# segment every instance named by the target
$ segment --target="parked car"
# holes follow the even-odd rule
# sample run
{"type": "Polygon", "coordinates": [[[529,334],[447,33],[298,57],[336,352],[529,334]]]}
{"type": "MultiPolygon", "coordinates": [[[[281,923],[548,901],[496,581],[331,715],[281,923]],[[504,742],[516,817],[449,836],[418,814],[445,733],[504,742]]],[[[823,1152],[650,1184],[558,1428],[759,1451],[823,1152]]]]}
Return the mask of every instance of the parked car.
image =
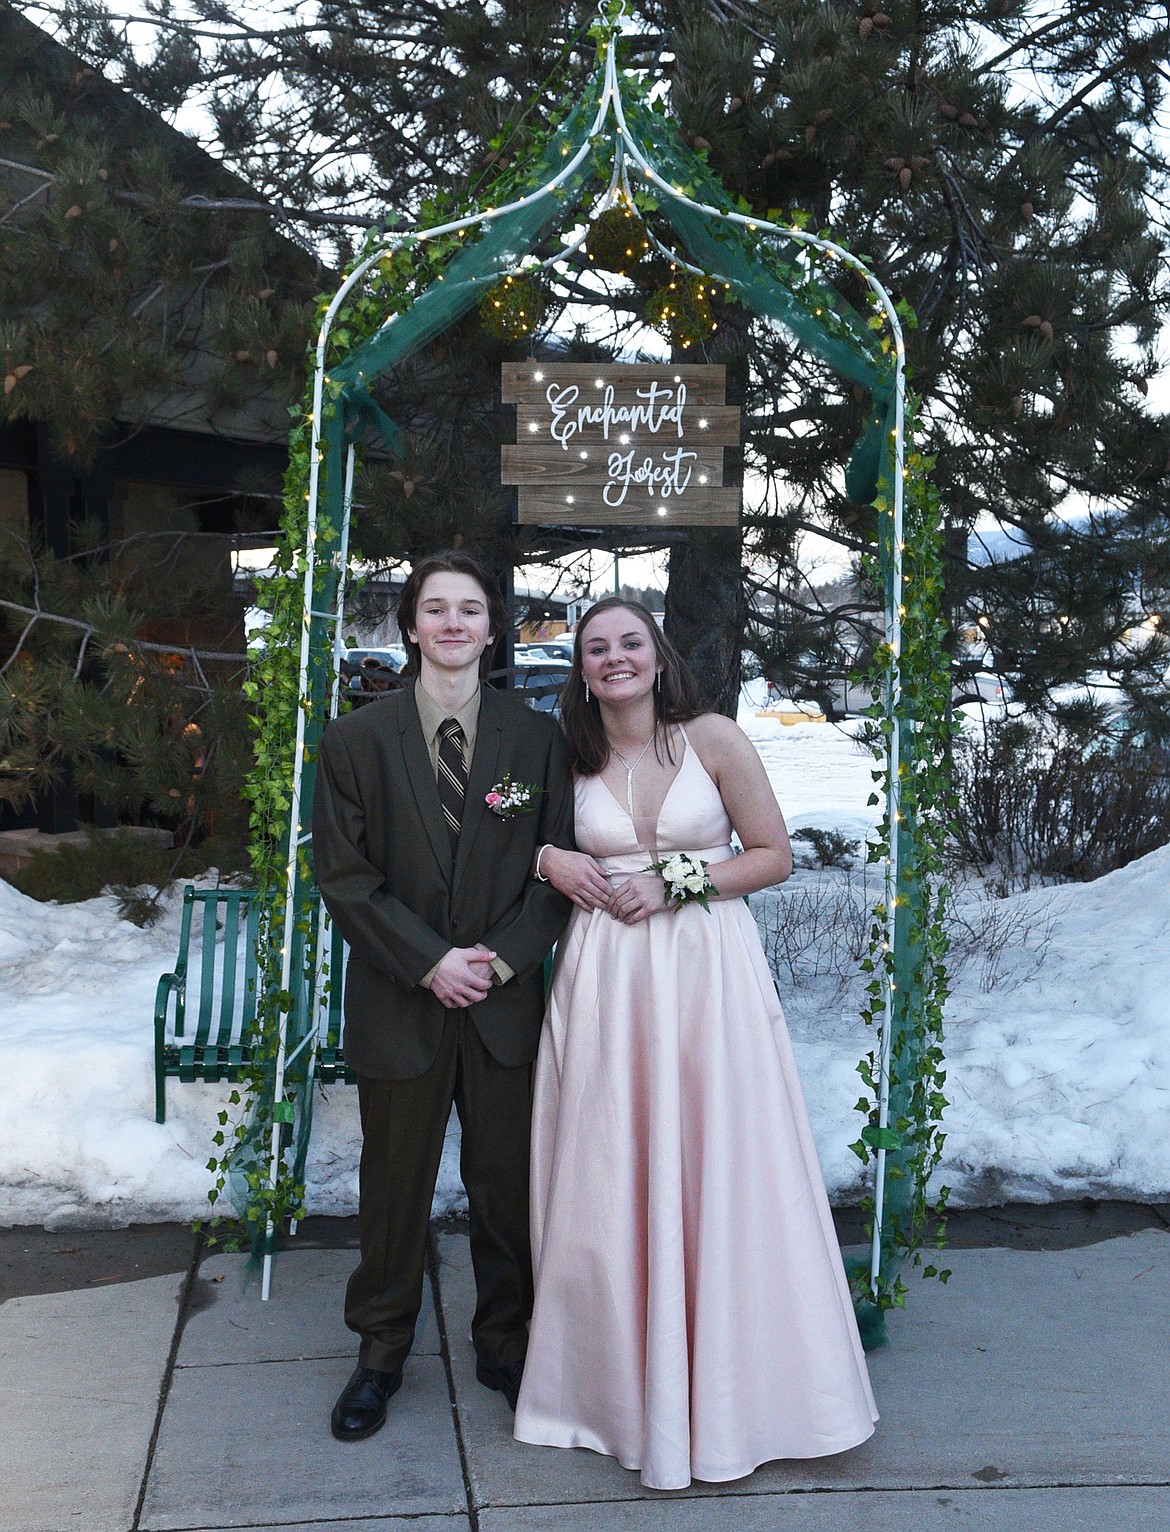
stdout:
{"type": "Polygon", "coordinates": [[[955,682],[954,689],[955,702],[979,704],[986,703],[1003,704],[1012,701],[1011,688],[995,673],[988,671],[981,671],[955,682]]]}
{"type": "Polygon", "coordinates": [[[341,681],[349,700],[356,704],[366,702],[397,688],[402,684],[399,674],[406,662],[406,650],[399,645],[373,649],[352,649],[342,656],[340,663],[341,681]]]}
{"type": "Polygon", "coordinates": [[[515,690],[522,695],[525,701],[536,710],[549,712],[558,718],[560,710],[560,693],[571,668],[567,663],[550,660],[542,663],[527,664],[519,661],[518,670],[512,682],[515,690]]]}
{"type": "Polygon", "coordinates": [[[573,656],[573,643],[571,639],[567,640],[562,639],[557,641],[546,641],[539,646],[548,659],[562,661],[569,664],[573,656]]]}
{"type": "Polygon", "coordinates": [[[354,648],[347,651],[341,658],[343,674],[347,666],[351,671],[356,670],[367,657],[373,657],[397,672],[405,666],[407,659],[406,649],[400,645],[389,645],[375,648],[354,648]]]}

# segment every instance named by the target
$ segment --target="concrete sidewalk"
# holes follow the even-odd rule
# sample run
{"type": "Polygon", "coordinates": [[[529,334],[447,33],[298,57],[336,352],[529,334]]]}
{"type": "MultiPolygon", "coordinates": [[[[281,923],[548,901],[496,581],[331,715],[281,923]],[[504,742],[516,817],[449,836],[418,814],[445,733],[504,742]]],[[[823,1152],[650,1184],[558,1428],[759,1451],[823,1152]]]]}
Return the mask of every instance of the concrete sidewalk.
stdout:
{"type": "Polygon", "coordinates": [[[889,1346],[869,1358],[882,1420],[869,1444],[836,1458],[769,1465],[738,1484],[653,1493],[607,1457],[517,1445],[505,1401],[475,1383],[468,1331],[474,1295],[466,1237],[457,1227],[435,1230],[435,1274],[415,1349],[383,1432],[363,1444],[339,1445],[328,1435],[328,1410],[353,1365],[355,1344],[340,1320],[352,1225],[315,1219],[277,1262],[272,1301],[262,1305],[243,1257],[201,1253],[185,1230],[96,1235],[0,1232],[0,1274],[10,1295],[0,1306],[0,1525],[4,1532],[205,1532],[222,1528],[354,1532],[713,1532],[781,1528],[799,1532],[926,1532],[953,1527],[1005,1532],[1122,1532],[1170,1527],[1170,1331],[1170,1213],[1108,1204],[1096,1210],[1043,1208],[958,1216],[950,1285],[912,1281],[909,1311],[891,1318],[889,1346]]]}

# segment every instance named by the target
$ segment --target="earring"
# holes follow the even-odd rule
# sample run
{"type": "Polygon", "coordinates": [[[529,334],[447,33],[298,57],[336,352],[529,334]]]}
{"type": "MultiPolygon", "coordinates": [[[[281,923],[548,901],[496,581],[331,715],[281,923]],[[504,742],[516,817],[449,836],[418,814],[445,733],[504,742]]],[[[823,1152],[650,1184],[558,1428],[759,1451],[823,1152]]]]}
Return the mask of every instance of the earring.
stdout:
{"type": "Polygon", "coordinates": [[[591,699],[591,693],[587,678],[584,682],[585,699],[588,704],[591,699]]]}
{"type": "Polygon", "coordinates": [[[662,671],[660,668],[656,673],[656,688],[659,693],[661,693],[662,685],[662,671]]]}

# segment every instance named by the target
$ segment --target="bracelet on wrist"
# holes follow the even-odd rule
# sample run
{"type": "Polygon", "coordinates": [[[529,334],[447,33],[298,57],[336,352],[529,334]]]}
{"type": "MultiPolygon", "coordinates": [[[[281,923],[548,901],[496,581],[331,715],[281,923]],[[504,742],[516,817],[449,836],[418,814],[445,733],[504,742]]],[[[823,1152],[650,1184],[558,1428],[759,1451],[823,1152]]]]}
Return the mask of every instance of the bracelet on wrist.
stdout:
{"type": "Polygon", "coordinates": [[[708,874],[708,863],[691,853],[679,852],[653,865],[653,870],[660,874],[665,887],[668,907],[676,909],[687,903],[698,903],[706,910],[710,910],[709,897],[718,893],[717,887],[708,874]]]}
{"type": "Polygon", "coordinates": [[[542,857],[549,848],[549,844],[547,843],[540,846],[537,852],[533,875],[537,881],[548,882],[549,878],[541,873],[541,865],[542,857]]]}

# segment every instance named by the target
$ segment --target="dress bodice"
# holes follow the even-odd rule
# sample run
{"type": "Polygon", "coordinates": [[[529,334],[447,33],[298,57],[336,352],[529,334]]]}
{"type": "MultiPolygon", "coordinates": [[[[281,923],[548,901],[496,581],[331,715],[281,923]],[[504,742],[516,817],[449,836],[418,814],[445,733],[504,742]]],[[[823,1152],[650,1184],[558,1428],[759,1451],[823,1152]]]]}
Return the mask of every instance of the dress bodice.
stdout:
{"type": "Polygon", "coordinates": [[[644,870],[651,861],[678,851],[698,852],[707,862],[723,860],[732,855],[731,842],[732,826],[717,787],[703,765],[683,729],[683,760],[667,792],[658,817],[655,846],[641,846],[627,808],[620,804],[599,776],[578,778],[575,784],[575,838],[579,849],[595,857],[608,872],[644,870]]]}

